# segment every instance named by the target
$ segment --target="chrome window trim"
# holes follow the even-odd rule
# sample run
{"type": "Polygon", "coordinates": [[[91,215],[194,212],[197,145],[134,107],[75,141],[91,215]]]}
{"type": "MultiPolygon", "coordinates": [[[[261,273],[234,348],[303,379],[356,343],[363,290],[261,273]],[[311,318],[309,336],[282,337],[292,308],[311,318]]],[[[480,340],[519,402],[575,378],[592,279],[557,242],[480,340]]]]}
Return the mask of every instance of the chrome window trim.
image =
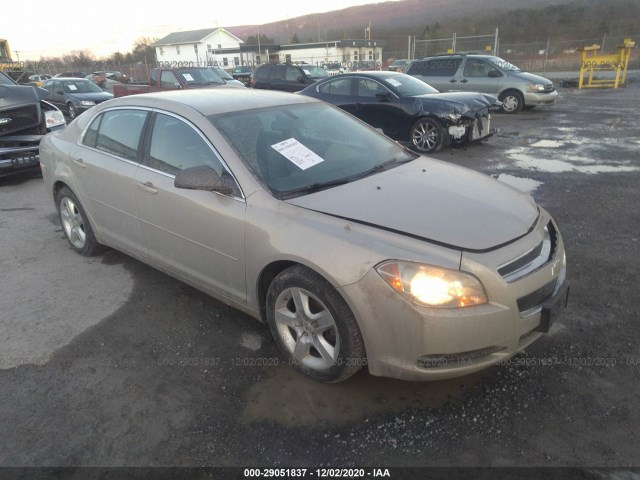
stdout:
{"type": "Polygon", "coordinates": [[[92,117],[88,122],[78,139],[76,144],[80,147],[108,155],[117,160],[136,166],[143,168],[152,172],[161,174],[169,178],[175,178],[175,176],[135,161],[128,160],[106,151],[89,146],[83,143],[84,138],[89,128],[97,116],[110,111],[119,110],[140,110],[149,113],[159,113],[171,116],[186,123],[197,132],[209,147],[220,162],[225,170],[230,174],[237,186],[242,196],[230,196],[224,195],[218,192],[212,192],[222,196],[246,203],[246,197],[240,184],[228,165],[207,137],[191,122],[183,117],[172,112],[152,107],[128,106],[117,106],[103,109],[92,117]]]}
{"type": "MultiPolygon", "coordinates": [[[[382,87],[388,92],[396,99],[397,99],[401,98],[397,95],[381,82],[375,78],[368,77],[360,75],[354,75],[353,78],[357,79],[355,80],[363,79],[372,81],[378,84],[382,87]]],[[[360,97],[358,94],[358,87],[356,83],[356,93],[355,97],[362,98],[376,98],[374,97],[360,97]]]]}
{"type": "MultiPolygon", "coordinates": [[[[184,122],[197,132],[197,133],[205,142],[209,147],[222,166],[233,179],[237,186],[241,194],[241,197],[234,196],[230,198],[238,198],[244,201],[246,197],[240,184],[228,165],[211,142],[200,130],[200,129],[187,119],[175,113],[155,108],[150,109],[153,113],[158,113],[170,116],[184,122]]],[[[209,123],[215,130],[215,126],[209,122],[209,123]]],[[[203,114],[203,118],[208,121],[208,120],[203,114]]],[[[156,169],[149,168],[151,171],[156,169]]],[[[222,195],[227,197],[226,195],[222,195]]]]}

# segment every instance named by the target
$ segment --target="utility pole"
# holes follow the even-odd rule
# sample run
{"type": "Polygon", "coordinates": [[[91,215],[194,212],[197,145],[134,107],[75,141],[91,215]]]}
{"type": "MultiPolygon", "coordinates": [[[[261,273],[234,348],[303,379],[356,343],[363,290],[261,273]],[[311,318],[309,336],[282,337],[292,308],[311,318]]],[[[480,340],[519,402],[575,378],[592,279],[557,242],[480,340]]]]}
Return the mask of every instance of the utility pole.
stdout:
{"type": "Polygon", "coordinates": [[[258,54],[259,58],[261,56],[261,52],[260,37],[259,25],[257,25],[258,44],[258,54]]]}

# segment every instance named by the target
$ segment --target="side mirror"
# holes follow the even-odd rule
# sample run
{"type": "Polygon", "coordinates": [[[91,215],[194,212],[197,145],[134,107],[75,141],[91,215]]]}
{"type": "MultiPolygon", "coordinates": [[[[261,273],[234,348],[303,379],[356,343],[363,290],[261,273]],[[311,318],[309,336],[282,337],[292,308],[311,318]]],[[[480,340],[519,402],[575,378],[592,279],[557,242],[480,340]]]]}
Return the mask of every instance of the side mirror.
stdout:
{"type": "Polygon", "coordinates": [[[196,190],[204,190],[218,193],[229,196],[234,194],[234,190],[231,186],[227,185],[214,169],[208,166],[198,166],[182,170],[175,176],[174,185],[176,188],[196,190]]]}
{"type": "Polygon", "coordinates": [[[389,101],[390,97],[390,93],[388,92],[380,92],[375,94],[376,98],[378,98],[379,101],[389,101]]]}
{"type": "Polygon", "coordinates": [[[300,75],[297,77],[297,81],[301,83],[304,83],[305,81],[305,77],[302,75],[300,75]]]}
{"type": "Polygon", "coordinates": [[[488,77],[495,78],[502,76],[497,70],[490,70],[488,73],[488,77]]]}

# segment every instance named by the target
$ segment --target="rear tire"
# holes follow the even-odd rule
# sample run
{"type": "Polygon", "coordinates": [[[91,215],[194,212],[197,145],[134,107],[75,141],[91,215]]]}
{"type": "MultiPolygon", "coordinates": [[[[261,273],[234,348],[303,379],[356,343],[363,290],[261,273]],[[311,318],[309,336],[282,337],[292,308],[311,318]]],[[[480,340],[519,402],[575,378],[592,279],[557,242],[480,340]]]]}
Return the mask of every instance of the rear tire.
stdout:
{"type": "Polygon", "coordinates": [[[80,203],[72,191],[67,187],[61,188],[56,197],[56,204],[61,224],[66,237],[71,247],[78,253],[84,256],[93,256],[103,251],[104,247],[97,242],[94,233],[86,215],[80,203]]]}
{"type": "Polygon", "coordinates": [[[295,265],[278,274],[269,287],[266,300],[267,320],[272,334],[279,348],[287,358],[288,362],[305,375],[317,381],[328,383],[334,383],[346,380],[366,364],[364,347],[360,331],[353,313],[344,300],[328,281],[315,272],[301,265],[295,265]]]}

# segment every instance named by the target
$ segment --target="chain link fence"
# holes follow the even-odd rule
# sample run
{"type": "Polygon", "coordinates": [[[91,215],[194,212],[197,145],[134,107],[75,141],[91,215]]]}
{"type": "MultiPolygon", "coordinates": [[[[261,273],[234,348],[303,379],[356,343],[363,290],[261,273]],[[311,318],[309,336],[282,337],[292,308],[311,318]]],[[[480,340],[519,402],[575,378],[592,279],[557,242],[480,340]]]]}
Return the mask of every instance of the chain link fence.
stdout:
{"type": "MultiPolygon", "coordinates": [[[[495,54],[524,70],[535,72],[564,71],[576,71],[580,69],[581,59],[581,53],[577,48],[594,45],[600,45],[602,54],[617,54],[617,45],[621,45],[627,37],[635,40],[634,35],[590,37],[571,40],[556,40],[552,38],[526,43],[502,43],[498,35],[481,35],[479,36],[455,36],[437,39],[421,40],[408,39],[406,49],[393,51],[385,50],[383,66],[398,58],[419,58],[450,53],[450,52],[463,53],[495,54]]],[[[640,69],[640,53],[634,48],[629,65],[629,69],[640,69]]]]}

